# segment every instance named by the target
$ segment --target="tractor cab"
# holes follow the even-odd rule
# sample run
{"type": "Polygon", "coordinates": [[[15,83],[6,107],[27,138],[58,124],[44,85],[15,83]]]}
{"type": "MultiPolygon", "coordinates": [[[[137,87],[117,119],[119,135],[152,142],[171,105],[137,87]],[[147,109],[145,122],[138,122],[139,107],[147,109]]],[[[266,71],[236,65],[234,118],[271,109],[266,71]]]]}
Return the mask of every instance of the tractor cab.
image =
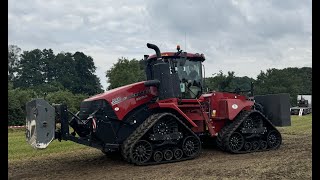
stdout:
{"type": "MultiPolygon", "coordinates": [[[[178,45],[177,48],[177,52],[168,52],[160,53],[160,51],[155,55],[150,55],[152,56],[145,55],[146,69],[147,80],[158,80],[162,79],[160,91],[168,92],[168,88],[172,87],[173,91],[172,97],[187,99],[191,99],[198,98],[202,94],[203,90],[202,64],[205,59],[204,55],[196,53],[195,54],[191,53],[183,52],[178,45]],[[160,77],[158,76],[166,76],[166,78],[160,77]],[[161,72],[157,73],[161,68],[161,72]],[[163,87],[167,85],[169,87],[163,87]]],[[[155,51],[157,52],[157,48],[155,51]]]]}

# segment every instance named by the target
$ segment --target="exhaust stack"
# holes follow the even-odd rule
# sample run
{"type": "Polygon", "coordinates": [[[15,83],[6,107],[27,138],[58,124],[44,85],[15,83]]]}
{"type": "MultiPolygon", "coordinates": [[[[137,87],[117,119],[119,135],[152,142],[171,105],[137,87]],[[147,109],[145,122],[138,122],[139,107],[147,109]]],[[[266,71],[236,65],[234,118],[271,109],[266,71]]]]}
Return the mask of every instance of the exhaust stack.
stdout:
{"type": "Polygon", "coordinates": [[[151,49],[155,50],[157,58],[157,59],[161,59],[161,54],[159,49],[156,45],[148,43],[147,42],[147,47],[151,49]]]}

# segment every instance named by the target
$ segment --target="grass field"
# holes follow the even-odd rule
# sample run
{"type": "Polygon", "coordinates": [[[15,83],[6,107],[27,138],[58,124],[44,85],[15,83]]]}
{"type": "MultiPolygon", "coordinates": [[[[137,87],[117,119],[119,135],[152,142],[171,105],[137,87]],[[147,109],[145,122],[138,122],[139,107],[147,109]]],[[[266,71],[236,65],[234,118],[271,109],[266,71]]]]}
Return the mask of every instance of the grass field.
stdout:
{"type": "Polygon", "coordinates": [[[99,150],[72,142],[68,141],[64,141],[60,142],[55,140],[49,145],[47,149],[41,150],[33,149],[25,140],[24,130],[9,130],[8,136],[8,160],[9,166],[8,171],[9,179],[111,179],[197,179],[301,179],[311,179],[312,175],[312,114],[300,117],[298,116],[291,116],[291,126],[285,127],[277,127],[282,135],[283,141],[281,147],[277,150],[236,155],[224,152],[217,148],[204,149],[199,157],[192,160],[153,166],[134,166],[120,159],[111,159],[107,157],[99,150]]]}
{"type": "Polygon", "coordinates": [[[91,147],[89,147],[69,141],[62,141],[60,142],[57,140],[52,141],[48,148],[44,149],[35,149],[28,144],[26,140],[25,134],[25,130],[23,129],[8,129],[8,158],[9,162],[20,161],[24,161],[37,158],[42,158],[43,156],[54,155],[52,156],[57,155],[63,153],[69,152],[84,151],[82,150],[87,149],[91,147]]]}
{"type": "Polygon", "coordinates": [[[295,115],[291,116],[291,126],[285,127],[281,127],[277,128],[282,132],[280,133],[289,134],[311,134],[312,132],[312,114],[308,114],[310,115],[300,116],[295,115]]]}
{"type": "MultiPolygon", "coordinates": [[[[30,146],[26,141],[25,135],[25,131],[22,129],[18,130],[18,129],[13,130],[9,128],[8,133],[8,160],[11,161],[27,160],[36,158],[40,158],[46,156],[50,154],[52,155],[69,152],[82,151],[85,149],[92,148],[86,146],[75,143],[71,141],[63,141],[59,142],[58,140],[54,140],[46,149],[35,149],[30,146]]],[[[311,114],[304,116],[292,116],[291,119],[292,123],[291,126],[285,127],[280,127],[278,128],[282,134],[311,134],[312,124],[312,115],[311,114]]]]}

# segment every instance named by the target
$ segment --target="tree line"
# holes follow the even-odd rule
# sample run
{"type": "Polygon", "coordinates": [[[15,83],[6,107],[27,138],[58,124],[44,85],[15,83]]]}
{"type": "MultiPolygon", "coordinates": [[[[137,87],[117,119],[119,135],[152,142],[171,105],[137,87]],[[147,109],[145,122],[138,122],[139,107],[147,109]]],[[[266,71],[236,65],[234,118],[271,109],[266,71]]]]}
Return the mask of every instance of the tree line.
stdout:
{"type": "Polygon", "coordinates": [[[44,98],[51,103],[66,103],[71,111],[76,112],[79,108],[80,102],[87,97],[103,92],[100,80],[95,74],[96,67],[94,64],[93,58],[81,52],[69,53],[71,52],[62,52],[55,54],[52,49],[36,49],[29,51],[25,51],[21,52],[21,48],[15,45],[9,45],[8,48],[8,125],[21,125],[25,123],[25,104],[33,98],[44,98]]]}
{"type": "Polygon", "coordinates": [[[252,82],[254,85],[254,95],[261,95],[283,93],[289,93],[290,97],[290,102],[291,106],[297,106],[297,95],[302,94],[312,94],[312,67],[304,67],[300,68],[294,67],[289,67],[282,69],[271,68],[266,70],[266,72],[262,71],[258,74],[256,79],[250,78],[246,76],[240,77],[235,76],[233,71],[223,75],[222,71],[217,75],[213,77],[206,78],[206,82],[209,89],[220,91],[235,91],[235,89],[239,88],[242,90],[249,90],[252,82]]]}
{"type": "Polygon", "coordinates": [[[94,74],[96,69],[94,62],[92,57],[86,55],[82,52],[77,52],[73,53],[67,52],[61,52],[55,55],[52,49],[36,49],[29,51],[24,51],[20,54],[21,50],[17,45],[9,45],[8,50],[8,82],[12,82],[13,88],[30,89],[34,90],[37,92],[53,92],[59,90],[68,90],[75,94],[85,94],[92,95],[103,91],[100,83],[100,79],[94,74]]]}
{"type": "MultiPolygon", "coordinates": [[[[312,94],[312,67],[306,67],[298,68],[296,67],[290,67],[282,69],[271,68],[261,72],[257,75],[256,79],[245,76],[242,77],[236,76],[234,71],[228,71],[226,74],[220,71],[204,79],[204,90],[215,91],[222,91],[233,92],[236,90],[250,90],[252,81],[254,88],[254,95],[261,95],[283,93],[289,93],[291,106],[296,106],[297,96],[299,94],[312,94]]],[[[115,64],[114,63],[111,69],[107,71],[106,75],[109,85],[108,89],[116,88],[128,84],[146,80],[144,69],[144,64],[143,60],[138,60],[134,59],[130,60],[121,57],[115,64]]]]}
{"type": "MultiPolygon", "coordinates": [[[[25,104],[33,98],[44,98],[51,103],[66,103],[72,112],[77,112],[81,101],[90,96],[103,92],[100,80],[95,74],[96,67],[94,63],[93,58],[81,52],[69,53],[71,52],[62,52],[55,54],[52,49],[36,49],[28,51],[22,51],[17,45],[8,45],[8,125],[23,125],[25,122],[25,104]]],[[[296,105],[296,96],[299,94],[312,94],[312,67],[299,68],[269,69],[265,72],[261,71],[259,75],[254,79],[246,76],[242,77],[237,77],[234,71],[229,71],[225,74],[221,71],[204,79],[205,85],[205,90],[226,91],[230,92],[237,89],[246,90],[250,90],[250,83],[254,82],[255,95],[259,95],[279,93],[289,93],[292,107],[296,105]]],[[[131,59],[131,60],[122,57],[117,60],[110,69],[106,71],[106,76],[108,84],[107,90],[133,83],[146,80],[145,70],[144,72],[145,65],[143,60],[131,59]]]]}

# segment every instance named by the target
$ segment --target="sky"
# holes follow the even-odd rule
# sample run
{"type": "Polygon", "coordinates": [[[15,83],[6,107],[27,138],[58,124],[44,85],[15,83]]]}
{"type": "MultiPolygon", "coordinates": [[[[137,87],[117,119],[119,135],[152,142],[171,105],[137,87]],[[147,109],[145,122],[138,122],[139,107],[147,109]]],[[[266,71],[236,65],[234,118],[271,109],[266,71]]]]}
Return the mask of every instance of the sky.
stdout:
{"type": "Polygon", "coordinates": [[[100,79],[102,86],[106,89],[108,85],[105,73],[121,57],[132,59],[142,59],[145,54],[154,54],[154,51],[146,47],[147,42],[156,44],[162,52],[169,51],[176,51],[176,46],[180,45],[182,50],[192,53],[203,53],[207,60],[204,62],[206,77],[213,75],[221,70],[225,73],[229,71],[234,71],[236,76],[247,76],[255,79],[260,72],[272,68],[282,69],[288,67],[312,67],[312,0],[267,0],[263,1],[249,0],[177,0],[173,1],[163,0],[81,0],[52,0],[48,1],[40,0],[8,0],[8,45],[16,45],[25,51],[36,49],[52,49],[56,54],[62,51],[74,53],[80,51],[93,58],[96,66],[96,74],[100,79]]]}

